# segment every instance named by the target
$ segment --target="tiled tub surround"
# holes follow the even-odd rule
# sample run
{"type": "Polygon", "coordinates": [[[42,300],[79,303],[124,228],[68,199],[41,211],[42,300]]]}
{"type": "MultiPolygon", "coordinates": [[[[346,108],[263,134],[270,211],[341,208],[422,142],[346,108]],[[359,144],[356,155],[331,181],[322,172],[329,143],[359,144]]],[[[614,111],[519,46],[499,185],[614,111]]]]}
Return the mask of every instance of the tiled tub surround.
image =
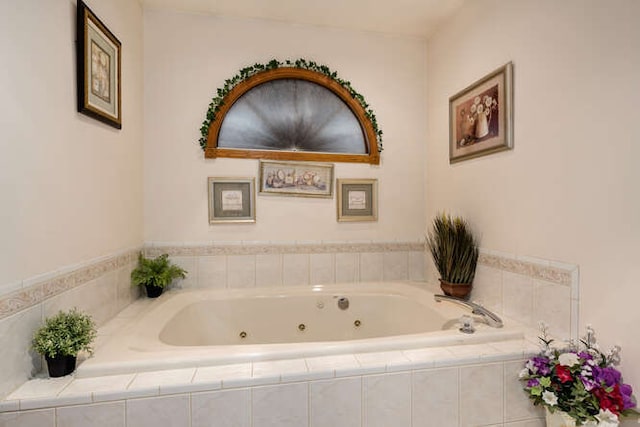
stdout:
{"type": "Polygon", "coordinates": [[[529,327],[537,329],[540,321],[547,323],[552,334],[563,339],[572,338],[577,341],[579,335],[578,317],[579,313],[579,270],[577,265],[542,260],[529,257],[518,257],[491,251],[482,251],[478,263],[471,299],[502,315],[516,319],[529,327]]]}
{"type": "Polygon", "coordinates": [[[425,255],[423,242],[326,242],[278,243],[242,242],[236,243],[200,244],[150,243],[146,245],[145,254],[153,257],[167,252],[173,261],[188,271],[190,275],[178,284],[181,288],[197,287],[234,288],[272,286],[297,286],[336,283],[346,283],[402,280],[425,281],[425,255]]]}
{"type": "Polygon", "coordinates": [[[473,426],[544,427],[543,413],[535,410],[522,390],[517,378],[526,358],[537,351],[536,346],[526,339],[488,344],[470,345],[259,362],[78,379],[71,376],[55,379],[34,380],[27,383],[1,403],[0,426],[78,426],[141,427],[186,426],[280,427],[363,426],[370,427],[473,426]]]}
{"type": "MultiPolygon", "coordinates": [[[[173,261],[189,271],[187,279],[179,282],[179,286],[185,288],[197,287],[234,288],[272,286],[287,286],[404,280],[427,281],[433,290],[437,290],[437,275],[423,241],[411,242],[303,242],[294,244],[250,242],[201,244],[148,243],[145,250],[150,257],[168,253],[173,261]]],[[[536,329],[540,320],[544,320],[556,336],[578,338],[579,271],[576,265],[501,253],[482,249],[471,298],[498,313],[518,320],[536,329]]]]}
{"type": "Polygon", "coordinates": [[[0,295],[0,336],[2,340],[0,347],[0,358],[3,362],[3,367],[0,371],[0,396],[6,395],[41,369],[41,357],[30,350],[31,339],[35,330],[40,327],[44,319],[55,314],[60,310],[65,310],[76,307],[92,315],[98,325],[102,325],[139,297],[139,289],[131,287],[129,276],[137,261],[137,255],[142,248],[136,248],[89,261],[79,265],[69,266],[54,272],[28,279],[12,287],[14,291],[0,295]]]}
{"type": "MultiPolygon", "coordinates": [[[[534,332],[525,340],[486,344],[283,360],[78,379],[72,376],[59,379],[38,378],[25,383],[0,405],[0,426],[65,425],[127,426],[166,425],[261,426],[280,425],[323,426],[425,425],[534,427],[544,425],[543,414],[534,410],[521,390],[517,375],[525,359],[537,351],[534,332]]],[[[150,244],[146,249],[148,256],[168,252],[174,260],[190,270],[190,277],[181,285],[225,287],[292,285],[294,277],[302,278],[302,283],[354,282],[389,277],[399,280],[424,280],[427,257],[421,242],[415,243],[307,243],[292,245],[235,244],[213,245],[182,245],[150,244]]],[[[556,316],[559,330],[577,331],[578,269],[574,266],[484,251],[481,255],[473,298],[500,313],[512,313],[535,326],[538,320],[556,316]],[[550,307],[546,304],[553,299],[561,302],[550,307]]],[[[4,342],[0,352],[27,346],[32,332],[41,323],[44,299],[37,299],[5,314],[0,326],[4,342]]],[[[100,330],[98,345],[131,316],[132,305],[100,330]]],[[[4,371],[15,377],[16,372],[32,371],[34,365],[26,350],[18,355],[19,366],[4,371]]],[[[134,267],[135,255],[132,251],[128,270],[134,267]]],[[[437,289],[431,275],[427,286],[437,289]]],[[[8,307],[6,294],[0,306],[8,307]]]]}

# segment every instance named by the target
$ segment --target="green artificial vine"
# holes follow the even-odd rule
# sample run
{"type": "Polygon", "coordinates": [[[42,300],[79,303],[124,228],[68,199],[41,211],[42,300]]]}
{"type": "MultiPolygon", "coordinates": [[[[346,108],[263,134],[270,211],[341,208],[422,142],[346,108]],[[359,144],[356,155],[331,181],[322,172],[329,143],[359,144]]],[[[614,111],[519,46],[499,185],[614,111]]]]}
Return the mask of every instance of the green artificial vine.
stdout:
{"type": "Polygon", "coordinates": [[[220,109],[224,104],[224,99],[236,85],[258,73],[276,69],[282,67],[292,67],[304,69],[320,73],[330,78],[345,88],[356,101],[362,106],[367,118],[371,123],[376,135],[378,152],[383,151],[382,140],[383,131],[379,129],[375,115],[373,111],[362,95],[357,92],[351,85],[351,83],[338,77],[337,72],[333,71],[326,66],[318,64],[313,61],[308,61],[302,58],[294,61],[288,60],[283,62],[273,59],[264,65],[258,63],[241,69],[238,74],[229,79],[225,80],[224,86],[217,89],[216,95],[210,103],[206,114],[206,118],[203,122],[200,131],[202,136],[199,140],[199,144],[203,150],[206,148],[209,129],[216,116],[220,109]]]}

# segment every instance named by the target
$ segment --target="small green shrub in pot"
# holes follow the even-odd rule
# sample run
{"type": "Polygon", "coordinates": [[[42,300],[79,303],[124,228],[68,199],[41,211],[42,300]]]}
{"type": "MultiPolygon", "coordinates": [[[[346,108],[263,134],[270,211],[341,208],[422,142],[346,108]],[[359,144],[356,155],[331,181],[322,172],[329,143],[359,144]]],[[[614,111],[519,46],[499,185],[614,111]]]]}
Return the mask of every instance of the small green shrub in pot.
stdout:
{"type": "Polygon", "coordinates": [[[132,285],[137,286],[145,286],[148,297],[154,298],[160,296],[164,288],[170,285],[175,278],[185,278],[187,271],[172,263],[168,258],[168,254],[163,254],[155,258],[147,258],[140,252],[138,259],[138,266],[131,272],[132,285]]]}
{"type": "Polygon", "coordinates": [[[67,312],[61,311],[56,315],[45,320],[45,324],[35,332],[32,342],[32,346],[35,351],[44,356],[47,362],[50,376],[56,377],[69,374],[75,370],[76,358],[79,352],[83,351],[92,352],[91,344],[97,335],[95,324],[90,315],[81,312],[74,308],[67,312]]]}
{"type": "Polygon", "coordinates": [[[468,224],[464,219],[441,213],[434,218],[432,228],[428,233],[426,243],[430,251],[437,269],[440,275],[441,286],[445,294],[464,298],[468,297],[475,274],[479,254],[478,243],[468,224]]]}

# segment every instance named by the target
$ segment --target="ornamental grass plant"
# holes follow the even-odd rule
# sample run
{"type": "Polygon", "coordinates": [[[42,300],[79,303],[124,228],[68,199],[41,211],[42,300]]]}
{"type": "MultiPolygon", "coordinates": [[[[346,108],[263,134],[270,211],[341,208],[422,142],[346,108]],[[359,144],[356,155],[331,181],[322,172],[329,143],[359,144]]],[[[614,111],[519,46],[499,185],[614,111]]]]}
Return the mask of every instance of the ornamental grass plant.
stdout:
{"type": "Polygon", "coordinates": [[[465,219],[441,213],[434,218],[432,228],[428,233],[426,242],[442,281],[454,284],[471,284],[474,278],[479,254],[478,243],[465,219]]]}
{"type": "Polygon", "coordinates": [[[618,426],[621,417],[640,414],[634,409],[637,405],[632,388],[629,384],[624,383],[620,371],[614,367],[620,363],[620,347],[614,347],[606,352],[601,351],[596,342],[594,330],[588,326],[585,335],[578,344],[571,343],[565,348],[557,348],[553,346],[554,340],[548,337],[546,325],[541,324],[541,353],[527,361],[519,376],[524,388],[534,405],[544,406],[551,414],[562,410],[577,426],[612,427],[618,426]]]}

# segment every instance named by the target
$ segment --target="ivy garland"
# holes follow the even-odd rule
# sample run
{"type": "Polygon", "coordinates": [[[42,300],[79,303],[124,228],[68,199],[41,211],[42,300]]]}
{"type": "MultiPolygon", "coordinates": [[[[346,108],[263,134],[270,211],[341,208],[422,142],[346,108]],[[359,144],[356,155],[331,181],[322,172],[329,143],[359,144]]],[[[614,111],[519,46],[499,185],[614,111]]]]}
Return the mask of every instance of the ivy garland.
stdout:
{"type": "Polygon", "coordinates": [[[217,114],[224,103],[224,99],[235,86],[250,77],[261,72],[276,69],[280,67],[292,67],[304,69],[320,73],[330,78],[345,88],[356,101],[363,107],[366,117],[371,123],[377,139],[377,147],[379,152],[383,151],[382,140],[383,131],[379,129],[375,115],[373,111],[365,100],[363,96],[353,89],[350,82],[342,79],[338,77],[337,72],[333,71],[326,66],[300,58],[294,61],[288,60],[283,62],[273,59],[264,65],[258,63],[241,69],[238,74],[229,79],[225,80],[224,86],[217,89],[217,93],[210,103],[206,114],[206,118],[203,122],[200,131],[202,136],[199,140],[199,144],[203,150],[206,148],[209,129],[217,114]]]}

